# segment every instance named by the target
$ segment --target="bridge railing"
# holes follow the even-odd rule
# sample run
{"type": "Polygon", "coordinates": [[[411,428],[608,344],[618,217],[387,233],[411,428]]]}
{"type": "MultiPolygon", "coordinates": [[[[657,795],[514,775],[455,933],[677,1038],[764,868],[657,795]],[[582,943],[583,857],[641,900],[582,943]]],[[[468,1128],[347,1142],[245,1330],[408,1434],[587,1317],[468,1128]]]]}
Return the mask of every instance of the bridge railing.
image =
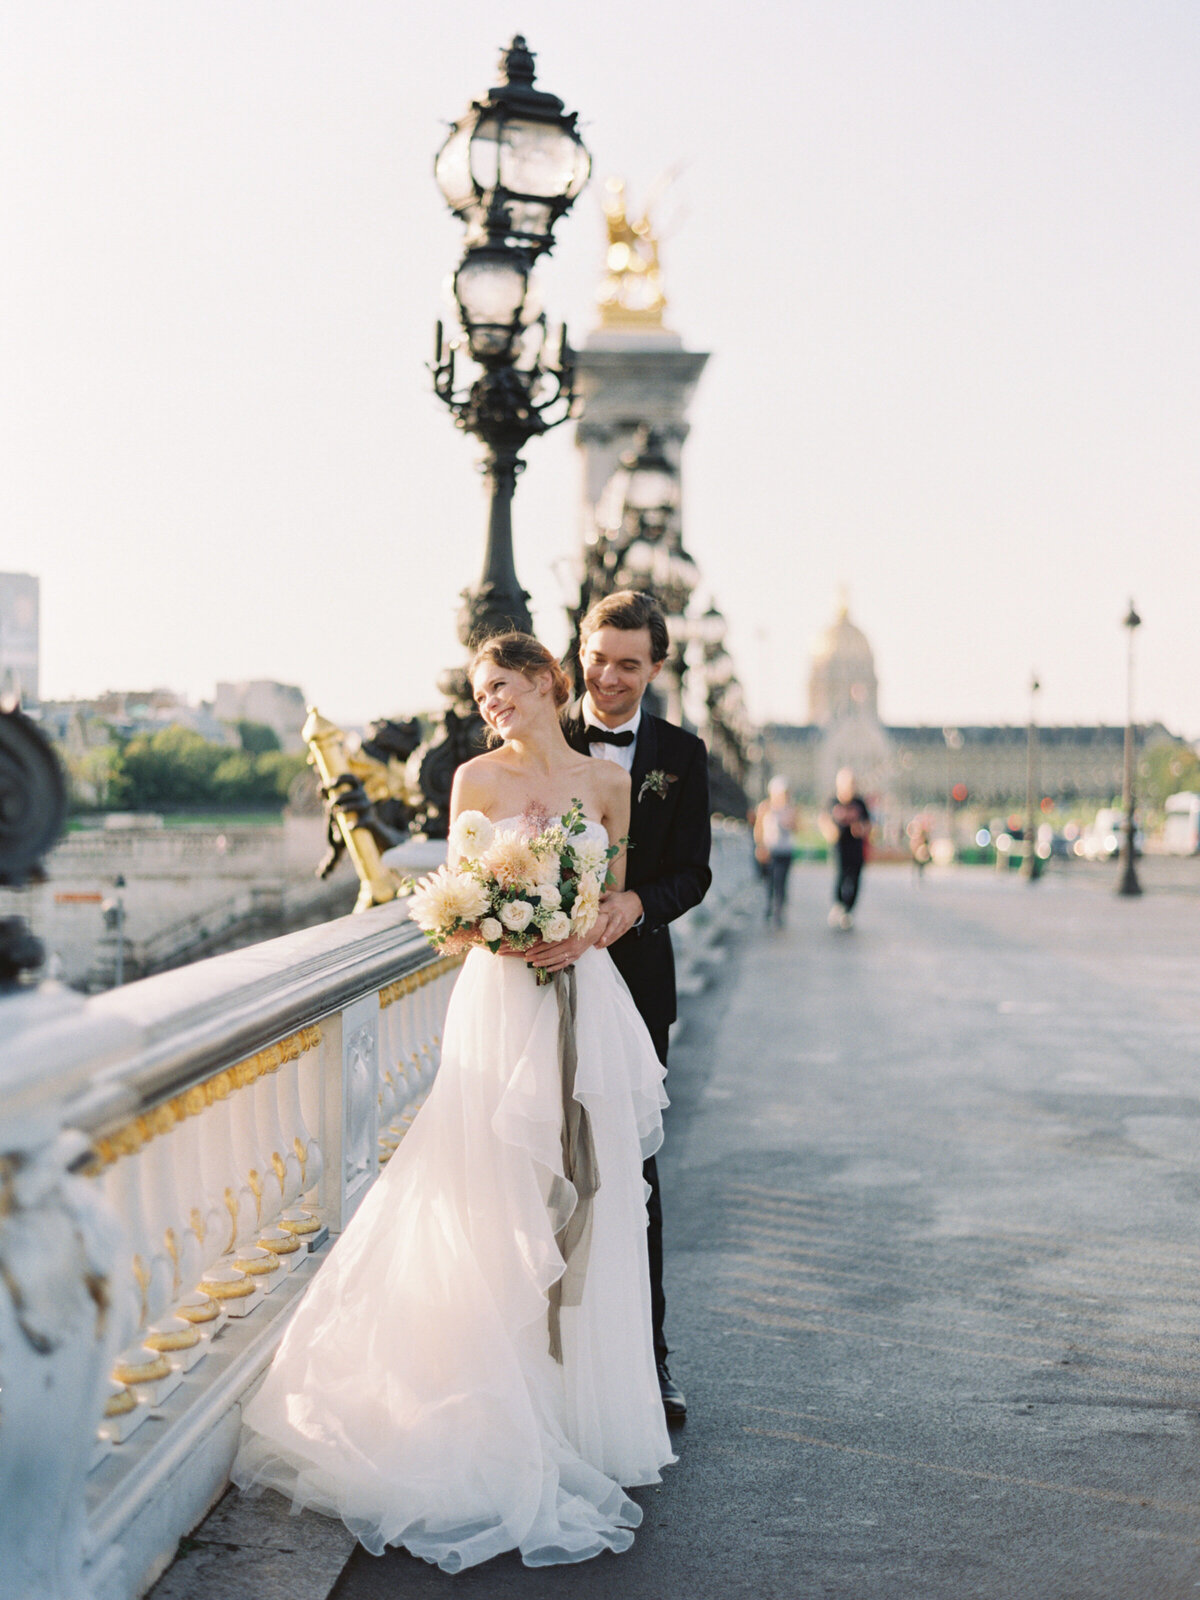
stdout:
{"type": "MultiPolygon", "coordinates": [[[[459,959],[436,956],[398,903],[210,959],[88,999],[50,985],[0,998],[0,1600],[130,1600],[146,1590],[225,1486],[238,1439],[241,1403],[269,1362],[298,1296],[411,1124],[437,1069],[444,1015],[459,959]]],[[[677,928],[682,969],[695,980],[751,872],[744,830],[720,830],[714,840],[714,890],[677,928]]]]}
{"type": "Polygon", "coordinates": [[[243,1394],[271,1358],[291,1304],[401,1139],[436,1072],[442,1020],[458,960],[439,958],[409,922],[402,904],[310,929],[89,999],[47,986],[0,1002],[0,1596],[127,1600],[147,1587],[228,1480],[243,1394]]]}

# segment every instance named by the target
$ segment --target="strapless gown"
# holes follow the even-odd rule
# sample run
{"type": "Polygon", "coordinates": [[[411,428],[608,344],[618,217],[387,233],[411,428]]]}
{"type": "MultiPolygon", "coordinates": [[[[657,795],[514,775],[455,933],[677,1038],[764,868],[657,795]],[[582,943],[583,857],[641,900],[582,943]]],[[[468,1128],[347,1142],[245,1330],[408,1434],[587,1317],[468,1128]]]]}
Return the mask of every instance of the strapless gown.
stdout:
{"type": "Polygon", "coordinates": [[[642,1513],[621,1487],[654,1483],[672,1459],[652,1351],[642,1160],[661,1145],[664,1069],[609,953],[590,949],[577,964],[576,1097],[590,1118],[599,1175],[581,1304],[561,1308],[561,1364],[550,1355],[547,1294],[565,1267],[555,1236],[575,1193],[563,1180],[557,989],[538,986],[526,963],[474,949],[463,965],[448,1008],[439,1076],[412,1128],[323,1264],[296,1311],[263,1384],[248,1404],[233,1479],[244,1490],[274,1487],[294,1503],[340,1518],[371,1553],[396,1544],[452,1573],[515,1548],[528,1566],[577,1561],[630,1546],[642,1513]]]}

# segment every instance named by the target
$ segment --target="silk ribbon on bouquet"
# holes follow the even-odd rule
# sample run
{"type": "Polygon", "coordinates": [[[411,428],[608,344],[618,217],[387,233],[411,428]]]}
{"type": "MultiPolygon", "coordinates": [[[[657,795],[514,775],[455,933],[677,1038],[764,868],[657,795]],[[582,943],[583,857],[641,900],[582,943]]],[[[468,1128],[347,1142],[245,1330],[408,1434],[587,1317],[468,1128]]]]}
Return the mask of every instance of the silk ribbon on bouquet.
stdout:
{"type": "Polygon", "coordinates": [[[587,1110],[574,1096],[577,1069],[576,1026],[577,994],[574,968],[552,975],[558,1006],[558,1045],[563,1111],[561,1141],[564,1178],[576,1191],[576,1205],[554,1237],[565,1264],[562,1276],[548,1288],[549,1353],[558,1364],[562,1364],[561,1307],[578,1307],[582,1302],[592,1230],[592,1202],[600,1184],[593,1137],[587,1110]]]}

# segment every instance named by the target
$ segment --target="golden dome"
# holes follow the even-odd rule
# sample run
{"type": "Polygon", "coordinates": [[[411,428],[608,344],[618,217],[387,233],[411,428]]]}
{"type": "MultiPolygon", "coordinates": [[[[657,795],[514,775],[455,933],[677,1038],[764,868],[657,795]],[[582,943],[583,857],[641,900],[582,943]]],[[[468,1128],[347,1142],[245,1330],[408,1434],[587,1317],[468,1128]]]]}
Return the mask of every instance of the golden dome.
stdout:
{"type": "Polygon", "coordinates": [[[873,652],[866,637],[860,629],[849,620],[847,605],[843,605],[834,623],[817,637],[811,655],[813,665],[834,661],[867,665],[873,665],[873,652]]]}

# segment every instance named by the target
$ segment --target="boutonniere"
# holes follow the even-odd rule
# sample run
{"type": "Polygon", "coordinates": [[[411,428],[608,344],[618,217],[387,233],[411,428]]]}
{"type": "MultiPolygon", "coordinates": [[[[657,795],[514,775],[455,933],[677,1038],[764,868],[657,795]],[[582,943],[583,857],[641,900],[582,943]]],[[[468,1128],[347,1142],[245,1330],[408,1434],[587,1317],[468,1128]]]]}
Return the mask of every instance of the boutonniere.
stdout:
{"type": "Polygon", "coordinates": [[[669,785],[678,781],[676,775],[668,773],[660,769],[652,769],[646,775],[639,790],[637,798],[639,802],[650,792],[660,799],[665,798],[669,785]]]}

